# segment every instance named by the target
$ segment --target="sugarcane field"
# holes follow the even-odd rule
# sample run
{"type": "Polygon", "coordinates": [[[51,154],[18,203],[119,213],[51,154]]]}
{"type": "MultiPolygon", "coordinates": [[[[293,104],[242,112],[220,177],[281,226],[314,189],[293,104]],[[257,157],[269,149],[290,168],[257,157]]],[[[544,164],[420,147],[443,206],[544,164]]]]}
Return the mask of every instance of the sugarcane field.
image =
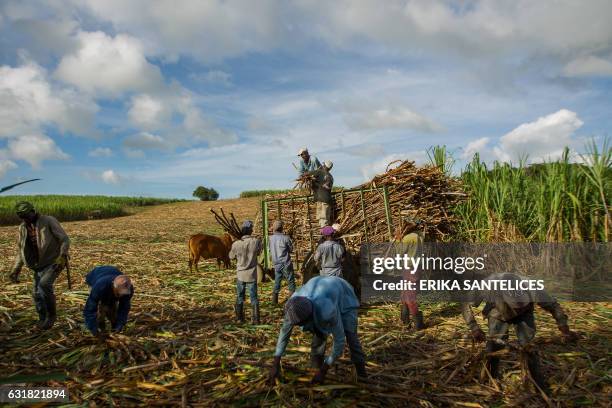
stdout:
{"type": "Polygon", "coordinates": [[[524,408],[612,407],[612,76],[612,1],[395,0],[250,0],[1,0],[0,11],[0,407],[317,407],[524,408]]]}

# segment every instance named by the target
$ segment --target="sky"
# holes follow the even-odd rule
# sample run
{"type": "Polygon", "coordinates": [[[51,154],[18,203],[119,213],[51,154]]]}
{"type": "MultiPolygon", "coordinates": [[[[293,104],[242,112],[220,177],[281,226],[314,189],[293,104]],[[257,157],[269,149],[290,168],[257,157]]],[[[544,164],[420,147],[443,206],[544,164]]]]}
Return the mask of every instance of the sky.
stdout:
{"type": "Polygon", "coordinates": [[[215,188],[223,198],[235,197],[243,190],[294,187],[298,149],[304,147],[321,160],[333,160],[336,185],[352,187],[381,172],[396,158],[426,163],[428,147],[445,144],[456,159],[457,172],[478,152],[483,160],[516,162],[526,156],[531,163],[556,158],[567,145],[577,157],[591,139],[600,144],[608,137],[612,122],[612,4],[609,0],[483,1],[389,0],[385,1],[241,0],[1,0],[0,5],[0,186],[37,176],[44,180],[19,187],[13,193],[132,195],[189,198],[197,185],[215,188]]]}

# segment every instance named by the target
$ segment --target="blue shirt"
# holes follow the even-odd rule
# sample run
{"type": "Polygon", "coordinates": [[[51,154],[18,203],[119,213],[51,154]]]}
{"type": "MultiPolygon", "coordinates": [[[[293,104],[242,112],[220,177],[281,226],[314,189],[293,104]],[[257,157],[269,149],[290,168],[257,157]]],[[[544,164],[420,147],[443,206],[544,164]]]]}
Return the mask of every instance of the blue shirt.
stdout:
{"type": "Polygon", "coordinates": [[[275,232],[271,237],[270,235],[269,244],[270,252],[272,261],[274,265],[281,265],[286,266],[291,264],[291,253],[293,250],[293,245],[291,240],[289,236],[285,234],[279,232],[275,232]]]}
{"type": "Polygon", "coordinates": [[[86,277],[86,284],[91,287],[90,293],[85,305],[83,313],[85,320],[85,324],[92,334],[96,335],[98,330],[97,319],[98,304],[102,303],[109,306],[118,301],[117,314],[117,319],[112,330],[121,330],[126,323],[131,304],[131,299],[134,292],[133,286],[130,295],[116,297],[113,290],[113,279],[123,273],[113,266],[99,266],[91,270],[86,277]]]}
{"type": "MultiPolygon", "coordinates": [[[[313,303],[313,317],[301,327],[306,331],[316,332],[324,336],[333,335],[333,346],[331,354],[325,359],[326,363],[330,365],[341,356],[346,342],[345,331],[357,333],[357,311],[359,307],[359,302],[351,285],[341,278],[319,276],[313,278],[295,292],[292,296],[302,296],[307,298],[313,303]]],[[[286,350],[293,326],[285,317],[279,336],[274,356],[282,356],[286,350]]]]}
{"type": "Polygon", "coordinates": [[[318,158],[311,156],[307,165],[301,157],[300,162],[299,170],[300,174],[304,174],[306,172],[313,172],[320,168],[321,167],[321,163],[319,162],[318,158]]]}

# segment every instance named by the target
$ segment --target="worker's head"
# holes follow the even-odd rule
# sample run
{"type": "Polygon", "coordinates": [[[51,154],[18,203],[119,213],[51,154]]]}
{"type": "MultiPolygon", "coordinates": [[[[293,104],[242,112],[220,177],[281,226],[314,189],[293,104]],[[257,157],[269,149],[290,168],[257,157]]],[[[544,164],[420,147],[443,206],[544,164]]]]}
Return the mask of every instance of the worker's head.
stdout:
{"type": "Polygon", "coordinates": [[[132,290],[132,284],[130,278],[127,276],[122,274],[114,278],[113,283],[113,290],[115,297],[118,297],[130,295],[132,290]]]}
{"type": "Polygon", "coordinates": [[[299,156],[305,161],[308,161],[310,157],[308,149],[305,147],[304,147],[299,150],[298,155],[299,156]]]}
{"type": "Polygon", "coordinates": [[[283,222],[280,220],[276,220],[276,222],[275,220],[272,227],[273,231],[274,232],[282,232],[283,230],[283,222]]]}
{"type": "Polygon", "coordinates": [[[320,231],[325,240],[329,240],[333,239],[333,236],[335,232],[334,228],[331,226],[323,226],[320,231]]]}
{"type": "Polygon", "coordinates": [[[242,225],[241,230],[241,234],[242,236],[251,235],[253,231],[253,225],[252,221],[248,220],[245,220],[242,225]]]}
{"type": "Polygon", "coordinates": [[[291,324],[296,325],[303,325],[312,318],[313,310],[312,302],[308,298],[301,296],[293,296],[286,302],[285,307],[285,317],[291,324]]]}
{"type": "Polygon", "coordinates": [[[17,216],[23,220],[30,221],[34,220],[36,216],[36,212],[34,206],[29,202],[25,201],[21,201],[16,204],[15,209],[17,216]]]}
{"type": "Polygon", "coordinates": [[[325,161],[323,165],[324,167],[327,171],[331,170],[333,166],[333,162],[329,160],[328,160],[326,161],[325,161]]]}

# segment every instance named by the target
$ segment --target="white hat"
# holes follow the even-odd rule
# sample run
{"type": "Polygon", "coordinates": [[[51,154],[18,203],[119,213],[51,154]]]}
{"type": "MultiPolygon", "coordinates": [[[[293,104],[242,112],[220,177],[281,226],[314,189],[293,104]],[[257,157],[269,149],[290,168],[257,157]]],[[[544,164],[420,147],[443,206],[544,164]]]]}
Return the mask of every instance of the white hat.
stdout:
{"type": "Polygon", "coordinates": [[[333,166],[333,162],[329,160],[328,160],[324,162],[324,166],[328,169],[331,169],[333,166]]]}
{"type": "Polygon", "coordinates": [[[305,147],[301,147],[303,148],[299,149],[298,156],[300,156],[304,153],[308,153],[308,149],[305,147]]]}

